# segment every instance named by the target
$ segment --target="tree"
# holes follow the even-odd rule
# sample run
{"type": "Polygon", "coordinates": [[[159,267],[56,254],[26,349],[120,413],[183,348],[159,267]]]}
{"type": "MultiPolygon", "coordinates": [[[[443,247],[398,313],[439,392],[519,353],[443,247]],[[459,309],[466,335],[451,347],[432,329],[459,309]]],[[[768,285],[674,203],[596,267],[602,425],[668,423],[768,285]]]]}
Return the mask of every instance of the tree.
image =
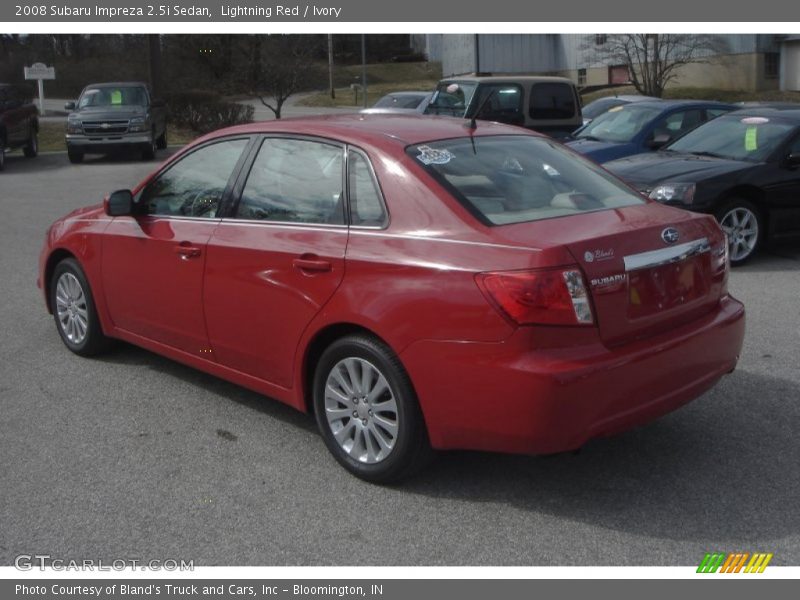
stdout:
{"type": "Polygon", "coordinates": [[[633,85],[639,93],[650,96],[661,97],[667,84],[678,76],[679,67],[692,63],[706,63],[711,56],[725,52],[725,45],[722,38],[712,35],[671,34],[611,34],[603,36],[603,44],[599,42],[594,34],[583,45],[584,51],[593,52],[598,60],[608,65],[616,64],[627,65],[633,85]]]}
{"type": "Polygon", "coordinates": [[[258,56],[253,56],[249,76],[251,93],[260,99],[261,103],[273,112],[276,119],[280,119],[284,103],[293,94],[308,87],[309,83],[319,79],[319,68],[314,59],[319,52],[319,41],[315,36],[301,35],[270,35],[254,41],[252,49],[258,56]],[[258,70],[251,67],[258,64],[258,70]]]}

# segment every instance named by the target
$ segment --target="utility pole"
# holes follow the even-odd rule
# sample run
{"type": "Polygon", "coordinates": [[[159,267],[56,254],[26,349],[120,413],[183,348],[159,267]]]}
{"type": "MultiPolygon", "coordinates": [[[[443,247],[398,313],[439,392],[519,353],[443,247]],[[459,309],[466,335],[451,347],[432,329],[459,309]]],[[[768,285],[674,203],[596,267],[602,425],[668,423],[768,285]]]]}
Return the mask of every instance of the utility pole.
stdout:
{"type": "Polygon", "coordinates": [[[332,34],[329,33],[327,36],[328,46],[328,59],[329,81],[329,85],[330,95],[331,99],[335,99],[334,76],[333,42],[332,34]]]}
{"type": "Polygon", "coordinates": [[[363,107],[366,108],[368,107],[367,91],[367,81],[366,58],[366,37],[364,33],[361,36],[362,68],[362,83],[363,103],[363,107]]]}

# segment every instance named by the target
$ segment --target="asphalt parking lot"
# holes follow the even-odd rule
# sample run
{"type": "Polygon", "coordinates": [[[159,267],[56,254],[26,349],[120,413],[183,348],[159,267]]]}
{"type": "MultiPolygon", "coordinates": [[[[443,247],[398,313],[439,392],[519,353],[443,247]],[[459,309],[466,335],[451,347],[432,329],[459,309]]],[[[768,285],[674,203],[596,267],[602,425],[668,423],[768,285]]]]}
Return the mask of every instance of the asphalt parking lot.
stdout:
{"type": "Polygon", "coordinates": [[[328,454],[311,418],[258,395],[134,347],[123,344],[108,356],[89,361],[70,354],[61,343],[35,283],[38,253],[47,227],[55,218],[76,207],[96,202],[110,190],[132,186],[156,164],[123,159],[89,159],[82,165],[70,166],[64,153],[27,160],[14,153],[0,177],[0,429],[0,564],[10,565],[18,554],[46,554],[63,559],[193,559],[196,565],[466,565],[693,565],[708,551],[773,551],[773,565],[800,565],[800,243],[771,250],[732,273],[730,288],[748,307],[747,337],[738,370],[697,401],[649,426],[589,444],[580,454],[543,458],[459,452],[443,454],[424,474],[400,487],[376,487],[349,476],[328,454]]]}

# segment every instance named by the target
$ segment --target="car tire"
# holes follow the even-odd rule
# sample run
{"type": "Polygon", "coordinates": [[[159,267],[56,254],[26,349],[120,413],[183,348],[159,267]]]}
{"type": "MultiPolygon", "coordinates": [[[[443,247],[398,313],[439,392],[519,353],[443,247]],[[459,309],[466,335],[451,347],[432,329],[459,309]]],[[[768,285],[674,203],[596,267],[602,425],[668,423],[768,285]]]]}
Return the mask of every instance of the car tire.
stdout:
{"type": "Polygon", "coordinates": [[[71,149],[67,149],[68,156],[70,163],[77,164],[83,162],[84,158],[84,154],[82,151],[71,149]]]}
{"type": "Polygon", "coordinates": [[[62,340],[69,350],[81,356],[94,356],[107,350],[112,344],[112,340],[103,334],[90,287],[83,271],[78,262],[72,258],[66,258],[56,265],[50,281],[50,304],[57,330],[62,340]]]}
{"type": "Polygon", "coordinates": [[[156,152],[158,148],[158,144],[157,139],[155,135],[155,130],[151,134],[151,140],[147,145],[143,147],[141,155],[142,160],[152,160],[155,158],[156,152]]]}
{"type": "Polygon", "coordinates": [[[751,258],[762,244],[765,234],[765,226],[760,209],[753,202],[740,198],[731,198],[714,214],[728,237],[730,262],[732,266],[742,265],[751,258]]]}
{"type": "Polygon", "coordinates": [[[158,138],[157,141],[157,149],[163,150],[167,148],[168,144],[167,135],[167,131],[166,126],[163,132],[158,138]]]}
{"type": "Polygon", "coordinates": [[[23,148],[23,153],[26,158],[35,158],[38,154],[38,131],[32,126],[29,139],[27,144],[23,148]]]}
{"type": "Polygon", "coordinates": [[[409,477],[427,464],[432,454],[422,413],[409,377],[396,355],[384,344],[375,338],[364,335],[350,335],[333,342],[321,355],[316,366],[313,384],[313,398],[316,420],[325,444],[338,462],[347,470],[361,479],[375,483],[390,483],[409,477]]]}

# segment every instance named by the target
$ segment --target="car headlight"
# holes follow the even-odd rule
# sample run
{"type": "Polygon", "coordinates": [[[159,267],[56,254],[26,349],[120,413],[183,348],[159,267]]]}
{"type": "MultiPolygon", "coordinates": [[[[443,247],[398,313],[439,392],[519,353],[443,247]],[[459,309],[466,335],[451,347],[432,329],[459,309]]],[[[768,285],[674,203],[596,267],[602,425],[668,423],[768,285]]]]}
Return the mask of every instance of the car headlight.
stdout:
{"type": "Polygon", "coordinates": [[[67,122],[67,134],[78,134],[82,133],[82,125],[80,120],[76,119],[69,119],[67,122]]]}
{"type": "Polygon", "coordinates": [[[147,119],[144,117],[132,117],[129,122],[129,130],[132,132],[138,132],[147,130],[146,123],[147,119]]]}
{"type": "Polygon", "coordinates": [[[667,183],[656,186],[649,194],[649,198],[661,202],[680,202],[686,204],[691,204],[694,198],[696,184],[692,183],[667,183]]]}

